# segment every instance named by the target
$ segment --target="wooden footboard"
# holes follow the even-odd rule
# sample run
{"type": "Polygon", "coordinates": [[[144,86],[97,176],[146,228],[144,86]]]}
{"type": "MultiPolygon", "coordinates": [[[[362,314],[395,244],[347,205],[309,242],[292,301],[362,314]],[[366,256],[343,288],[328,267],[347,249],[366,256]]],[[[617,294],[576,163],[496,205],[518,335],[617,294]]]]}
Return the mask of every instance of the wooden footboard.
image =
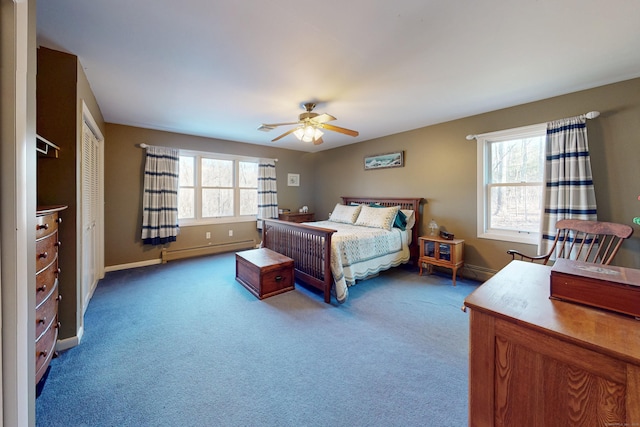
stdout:
{"type": "Polygon", "coordinates": [[[331,300],[331,289],[333,282],[330,265],[331,237],[336,230],[271,219],[265,219],[263,227],[263,246],[294,259],[294,266],[296,279],[304,282],[324,292],[324,301],[329,304],[331,300]]]}

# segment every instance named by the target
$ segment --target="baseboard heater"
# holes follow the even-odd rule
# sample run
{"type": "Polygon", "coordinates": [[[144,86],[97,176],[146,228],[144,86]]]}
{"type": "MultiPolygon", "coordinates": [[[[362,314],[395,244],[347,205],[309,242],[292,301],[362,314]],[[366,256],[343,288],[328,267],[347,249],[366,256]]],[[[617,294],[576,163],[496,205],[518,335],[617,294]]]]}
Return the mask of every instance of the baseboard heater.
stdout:
{"type": "Polygon", "coordinates": [[[463,268],[463,272],[462,273],[464,277],[471,279],[477,280],[482,282],[486,281],[495,275],[498,271],[483,267],[469,264],[465,264],[463,268]]]}
{"type": "Polygon", "coordinates": [[[169,261],[200,256],[216,254],[226,252],[242,250],[255,248],[256,244],[254,240],[246,240],[242,241],[227,243],[177,249],[162,249],[162,263],[165,263],[169,261]]]}

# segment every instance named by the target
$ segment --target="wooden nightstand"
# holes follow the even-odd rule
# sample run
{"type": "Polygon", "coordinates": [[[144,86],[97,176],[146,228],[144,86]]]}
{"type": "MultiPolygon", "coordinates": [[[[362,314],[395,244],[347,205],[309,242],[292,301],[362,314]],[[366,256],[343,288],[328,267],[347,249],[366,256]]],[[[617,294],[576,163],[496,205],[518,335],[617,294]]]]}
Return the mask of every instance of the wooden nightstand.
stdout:
{"type": "Polygon", "coordinates": [[[453,273],[452,278],[454,287],[456,284],[456,278],[458,269],[464,266],[464,240],[460,239],[446,240],[436,236],[419,236],[420,252],[419,262],[420,272],[422,276],[423,264],[427,264],[428,271],[431,275],[433,265],[452,269],[453,273]]]}
{"type": "Polygon", "coordinates": [[[292,212],[288,213],[280,213],[278,219],[281,220],[298,223],[307,222],[311,222],[315,221],[314,213],[297,213],[292,212]]]}

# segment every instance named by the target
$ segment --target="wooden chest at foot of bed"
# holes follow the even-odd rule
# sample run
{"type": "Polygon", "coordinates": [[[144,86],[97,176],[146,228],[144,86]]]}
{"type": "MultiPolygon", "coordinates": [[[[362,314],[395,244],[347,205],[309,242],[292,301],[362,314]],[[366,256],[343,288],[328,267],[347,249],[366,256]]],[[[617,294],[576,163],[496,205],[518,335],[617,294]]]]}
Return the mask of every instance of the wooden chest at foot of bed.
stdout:
{"type": "Polygon", "coordinates": [[[275,295],[295,289],[294,288],[294,263],[293,259],[266,248],[260,248],[236,253],[236,280],[240,283],[259,299],[263,299],[275,295]]]}

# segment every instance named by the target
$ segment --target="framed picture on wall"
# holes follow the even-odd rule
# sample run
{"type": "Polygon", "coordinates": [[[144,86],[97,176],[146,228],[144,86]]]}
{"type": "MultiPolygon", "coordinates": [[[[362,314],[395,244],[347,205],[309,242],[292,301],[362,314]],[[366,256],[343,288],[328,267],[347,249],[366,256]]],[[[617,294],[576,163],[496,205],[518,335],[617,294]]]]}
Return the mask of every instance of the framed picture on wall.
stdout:
{"type": "Polygon", "coordinates": [[[288,186],[299,186],[300,184],[300,175],[298,174],[289,173],[288,176],[287,183],[288,181],[288,186]]]}
{"type": "Polygon", "coordinates": [[[387,168],[404,167],[404,155],[402,150],[398,152],[387,153],[368,156],[364,157],[364,169],[367,170],[387,168]]]}

